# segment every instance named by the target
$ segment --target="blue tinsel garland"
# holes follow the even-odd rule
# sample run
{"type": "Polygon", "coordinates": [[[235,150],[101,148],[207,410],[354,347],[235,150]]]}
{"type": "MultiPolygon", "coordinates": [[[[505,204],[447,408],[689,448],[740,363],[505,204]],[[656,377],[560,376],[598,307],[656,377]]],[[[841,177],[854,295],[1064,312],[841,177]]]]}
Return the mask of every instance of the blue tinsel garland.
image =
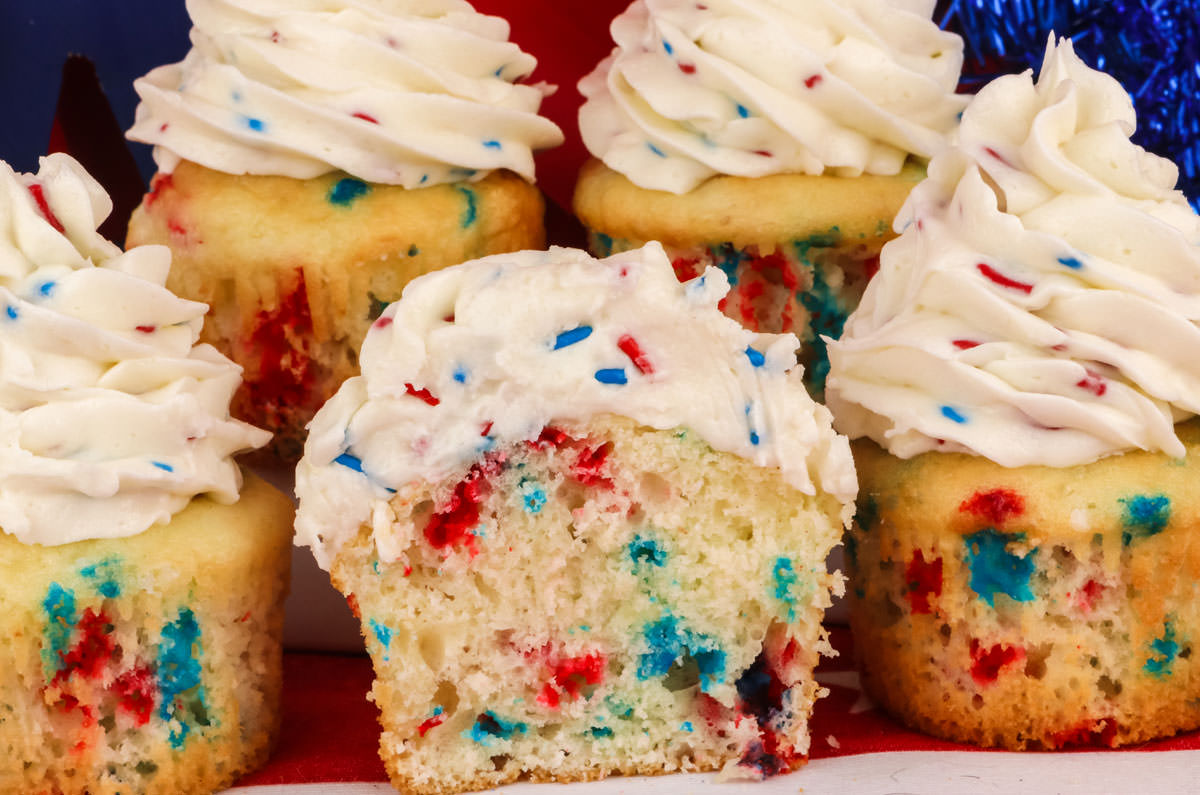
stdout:
{"type": "Polygon", "coordinates": [[[1138,114],[1138,130],[1133,139],[1145,148],[1174,161],[1180,168],[1179,186],[1200,210],[1200,0],[951,0],[944,5],[943,26],[961,33],[967,46],[962,87],[972,91],[997,76],[1040,66],[1049,32],[1071,37],[1080,56],[1088,63],[1116,77],[1131,94],[1138,114]]]}

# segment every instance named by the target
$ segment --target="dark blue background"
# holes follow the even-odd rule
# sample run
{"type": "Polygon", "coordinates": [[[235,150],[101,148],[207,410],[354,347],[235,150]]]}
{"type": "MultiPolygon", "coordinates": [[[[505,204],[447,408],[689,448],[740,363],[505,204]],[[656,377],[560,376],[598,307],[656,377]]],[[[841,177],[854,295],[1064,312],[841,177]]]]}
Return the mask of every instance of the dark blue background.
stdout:
{"type": "MultiPolygon", "coordinates": [[[[36,172],[38,156],[45,154],[58,97],[63,64],[68,54],[79,53],[92,60],[122,130],[132,125],[137,99],[131,81],[158,65],[182,60],[189,46],[190,22],[182,0],[0,0],[0,160],[5,160],[18,172],[36,172]]],[[[152,172],[149,145],[130,144],[146,179],[152,172]]]]}

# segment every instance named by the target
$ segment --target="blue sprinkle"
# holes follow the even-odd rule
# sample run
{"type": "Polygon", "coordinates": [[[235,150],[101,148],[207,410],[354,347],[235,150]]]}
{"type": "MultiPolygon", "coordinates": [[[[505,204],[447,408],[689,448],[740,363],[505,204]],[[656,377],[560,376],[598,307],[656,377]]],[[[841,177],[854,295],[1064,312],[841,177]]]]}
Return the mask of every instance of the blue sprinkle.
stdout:
{"type": "Polygon", "coordinates": [[[667,155],[659,148],[653,143],[648,141],[646,144],[652,153],[660,157],[665,158],[667,155]]]}
{"type": "Polygon", "coordinates": [[[363,472],[363,465],[361,459],[348,453],[343,453],[334,459],[334,463],[339,464],[354,471],[361,473],[363,472]]]}
{"type": "Polygon", "coordinates": [[[335,183],[328,194],[328,201],[336,206],[347,207],[360,198],[370,193],[371,187],[366,183],[358,179],[347,177],[335,183]]]}
{"type": "Polygon", "coordinates": [[[1025,540],[1024,533],[1004,534],[990,527],[978,532],[964,537],[967,550],[967,560],[970,571],[970,586],[989,606],[993,606],[996,594],[1002,593],[1019,602],[1027,602],[1035,599],[1029,584],[1035,568],[1032,554],[1023,558],[1008,551],[1007,544],[1025,540]]]}
{"type": "Polygon", "coordinates": [[[486,148],[498,150],[502,149],[502,145],[500,141],[492,139],[493,140],[486,140],[481,143],[486,148]]]}
{"type": "Polygon", "coordinates": [[[668,55],[673,55],[673,47],[664,39],[662,41],[663,47],[665,51],[668,55]]]}
{"type": "Polygon", "coordinates": [[[51,582],[42,605],[46,618],[44,633],[48,642],[42,649],[43,663],[52,676],[56,671],[70,639],[73,625],[77,622],[75,593],[55,582],[51,582]]]}
{"type": "Polygon", "coordinates": [[[1146,661],[1143,669],[1154,676],[1161,677],[1170,673],[1170,667],[1180,650],[1180,645],[1177,641],[1174,627],[1170,621],[1165,621],[1164,626],[1164,635],[1152,641],[1150,645],[1152,654],[1146,661]]]}
{"type": "Polygon", "coordinates": [[[597,739],[611,738],[613,736],[613,732],[612,728],[600,726],[601,727],[593,727],[589,730],[592,736],[597,739]]]}
{"type": "Polygon", "coordinates": [[[50,297],[57,286],[56,282],[52,280],[49,280],[37,286],[37,291],[44,297],[50,297]]]}
{"type": "Polygon", "coordinates": [[[8,305],[5,310],[7,317],[12,320],[16,320],[18,318],[19,314],[18,308],[12,305],[8,305]]]}
{"type": "Polygon", "coordinates": [[[760,438],[756,431],[751,430],[749,436],[750,441],[753,446],[757,446],[760,442],[760,438]]]}
{"type": "Polygon", "coordinates": [[[756,368],[764,366],[765,362],[765,357],[763,353],[752,347],[746,347],[745,353],[751,364],[756,368]]]}
{"type": "Polygon", "coordinates": [[[737,102],[736,107],[737,113],[740,118],[747,118],[750,116],[750,112],[748,108],[741,104],[737,102]]]}
{"type": "Polygon", "coordinates": [[[625,385],[628,381],[626,371],[622,368],[607,368],[596,371],[594,375],[595,379],[600,383],[616,385],[625,385]]]}
{"type": "Polygon", "coordinates": [[[519,481],[518,490],[522,496],[522,502],[524,510],[530,514],[539,514],[547,502],[547,496],[545,491],[534,481],[528,478],[523,478],[519,481]]]}
{"type": "Polygon", "coordinates": [[[794,569],[793,562],[788,558],[782,556],[776,559],[772,573],[775,585],[774,596],[781,601],[788,607],[787,620],[793,623],[796,619],[796,612],[795,608],[797,597],[793,592],[793,586],[799,581],[794,569]]]}
{"type": "Polygon", "coordinates": [[[419,181],[419,184],[424,184],[429,180],[429,176],[428,174],[424,174],[419,181]]]}
{"type": "Polygon", "coordinates": [[[967,422],[966,416],[962,414],[951,406],[943,405],[940,410],[942,415],[946,418],[958,424],[963,424],[967,422]]]}
{"type": "Polygon", "coordinates": [[[628,548],[629,555],[634,564],[635,569],[643,562],[647,562],[656,567],[664,566],[668,558],[668,553],[657,540],[639,534],[629,543],[628,548]]]}
{"type": "Polygon", "coordinates": [[[596,249],[597,256],[604,257],[610,256],[614,252],[615,244],[614,238],[609,235],[599,232],[592,231],[592,236],[596,249]]]}
{"type": "Polygon", "coordinates": [[[166,463],[159,461],[152,461],[153,466],[167,472],[174,472],[174,467],[166,463]]]}
{"type": "Polygon", "coordinates": [[[1080,260],[1074,257],[1060,257],[1056,260],[1061,264],[1071,269],[1078,270],[1082,268],[1083,264],[1080,260]]]}
{"type": "MultiPolygon", "coordinates": [[[[390,644],[394,635],[394,630],[373,618],[369,620],[369,625],[377,641],[386,649],[390,648],[390,644]]],[[[388,661],[388,656],[385,652],[384,661],[388,661]]]]}
{"type": "Polygon", "coordinates": [[[476,222],[478,216],[477,195],[472,189],[458,185],[457,189],[464,197],[466,204],[460,219],[460,224],[463,229],[468,228],[476,222]]]}
{"type": "Polygon", "coordinates": [[[161,697],[159,716],[165,721],[174,718],[178,721],[178,728],[172,728],[169,738],[170,745],[177,749],[181,747],[192,729],[187,720],[191,713],[179,702],[181,696],[191,690],[199,688],[197,695],[200,705],[204,704],[204,693],[201,683],[202,668],[197,658],[201,652],[201,630],[191,609],[181,608],[176,621],[165,625],[162,630],[162,640],[158,649],[157,679],[161,697]]]}
{"type": "Polygon", "coordinates": [[[680,730],[690,733],[694,731],[693,724],[689,721],[684,721],[680,726],[680,730]]]}
{"type": "Polygon", "coordinates": [[[255,132],[265,132],[267,125],[263,120],[256,118],[243,115],[242,120],[246,127],[255,132]]]}
{"type": "Polygon", "coordinates": [[[486,746],[491,744],[492,738],[508,739],[515,733],[525,733],[527,729],[526,723],[505,721],[497,716],[490,709],[476,717],[475,724],[463,735],[468,737],[475,742],[486,746]]]}
{"type": "Polygon", "coordinates": [[[1123,543],[1128,546],[1136,539],[1143,539],[1156,535],[1165,529],[1170,519],[1170,499],[1164,495],[1150,496],[1138,495],[1130,498],[1123,498],[1119,500],[1125,507],[1122,519],[1125,527],[1122,536],[1123,543]]]}
{"type": "Polygon", "coordinates": [[[593,330],[592,326],[583,325],[571,330],[560,333],[555,339],[552,350],[556,350],[573,345],[587,338],[592,334],[593,330]]]}
{"type": "Polygon", "coordinates": [[[235,103],[242,101],[242,95],[240,91],[234,90],[231,95],[232,99],[235,103]]]}
{"type": "Polygon", "coordinates": [[[460,366],[455,368],[452,376],[455,381],[464,385],[468,377],[468,372],[462,367],[460,366]]]}
{"type": "Polygon", "coordinates": [[[413,257],[417,256],[420,252],[419,248],[413,243],[408,250],[407,254],[409,257],[413,257]]]}

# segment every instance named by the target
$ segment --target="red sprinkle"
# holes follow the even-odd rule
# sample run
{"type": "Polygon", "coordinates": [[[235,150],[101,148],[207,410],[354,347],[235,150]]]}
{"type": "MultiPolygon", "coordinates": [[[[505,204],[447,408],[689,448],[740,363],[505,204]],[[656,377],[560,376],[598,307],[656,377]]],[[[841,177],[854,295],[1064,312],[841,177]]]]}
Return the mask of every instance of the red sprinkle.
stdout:
{"type": "Polygon", "coordinates": [[[598,652],[593,652],[588,654],[564,659],[552,664],[551,681],[546,683],[537,697],[538,702],[552,708],[557,708],[560,703],[560,695],[565,694],[572,701],[579,697],[583,685],[594,685],[603,682],[607,667],[607,661],[604,655],[598,652]]]}
{"type": "Polygon", "coordinates": [[[1012,289],[1017,290],[1026,294],[1030,294],[1033,289],[1033,285],[1028,283],[1018,281],[1007,276],[1001,273],[985,263],[980,263],[976,265],[980,273],[993,282],[1001,286],[1012,289]]]}
{"type": "Polygon", "coordinates": [[[110,691],[117,696],[119,708],[133,716],[136,726],[142,726],[149,722],[154,707],[156,688],[154,674],[144,663],[137,666],[121,674],[110,687],[110,691]]]}
{"type": "Polygon", "coordinates": [[[649,375],[654,373],[654,369],[651,363],[635,339],[630,335],[626,334],[619,338],[617,345],[622,352],[628,356],[638,370],[645,375],[649,375]]]}
{"type": "Polygon", "coordinates": [[[977,341],[962,339],[952,340],[953,345],[961,350],[967,350],[979,346],[981,343],[977,341]]]}
{"type": "Polygon", "coordinates": [[[135,327],[135,330],[139,332],[148,334],[152,333],[156,331],[156,326],[152,325],[139,325],[135,327]]]}
{"type": "Polygon", "coordinates": [[[406,394],[416,397],[431,406],[436,406],[440,404],[440,400],[433,396],[429,390],[424,388],[418,390],[412,383],[405,383],[406,394]]]}
{"type": "Polygon", "coordinates": [[[678,69],[685,74],[694,74],[696,71],[696,67],[692,64],[682,63],[678,63],[678,69]]]}
{"type": "Polygon", "coordinates": [[[773,155],[770,151],[764,150],[753,150],[752,153],[759,156],[764,157],[773,157],[773,155]]]}
{"type": "Polygon", "coordinates": [[[972,659],[971,674],[975,682],[980,685],[987,685],[995,682],[1004,668],[1017,664],[1025,659],[1025,650],[1018,646],[1007,646],[1003,644],[997,644],[987,649],[983,648],[977,639],[971,639],[970,654],[972,659]]]}
{"type": "Polygon", "coordinates": [[[279,43],[280,39],[280,34],[276,31],[272,31],[269,38],[271,42],[275,43],[279,43]]]}
{"type": "Polygon", "coordinates": [[[385,328],[389,326],[393,323],[393,318],[386,316],[381,316],[373,324],[375,328],[385,328]]]}
{"type": "Polygon", "coordinates": [[[485,437],[489,435],[494,423],[493,421],[487,421],[482,428],[480,436],[485,437]]]}
{"type": "Polygon", "coordinates": [[[499,471],[503,459],[497,456],[487,458],[473,465],[463,480],[458,483],[446,504],[430,518],[424,529],[424,536],[431,545],[440,550],[445,550],[450,547],[466,546],[472,557],[478,553],[475,536],[472,531],[479,525],[481,505],[490,489],[489,479],[499,471]]]}
{"type": "Polygon", "coordinates": [[[1015,491],[1007,489],[995,489],[987,492],[977,492],[960,504],[959,511],[981,516],[997,525],[1003,524],[1009,517],[1022,515],[1025,510],[1024,498],[1015,491]]]}
{"type": "MultiPolygon", "coordinates": [[[[170,190],[173,186],[173,174],[158,174],[151,180],[149,192],[145,198],[145,203],[147,207],[151,206],[160,196],[163,191],[170,190]]],[[[162,125],[165,129],[166,124],[162,125]]]]}
{"type": "Polygon", "coordinates": [[[355,118],[361,119],[370,123],[378,125],[379,121],[374,117],[368,114],[361,112],[356,112],[351,115],[355,118]]]}
{"type": "Polygon", "coordinates": [[[701,271],[698,258],[686,258],[680,257],[672,260],[672,266],[675,272],[677,279],[681,282],[686,282],[701,275],[701,271]]]}
{"type": "Polygon", "coordinates": [[[539,449],[545,449],[550,447],[557,448],[569,439],[566,433],[558,429],[551,426],[546,426],[541,433],[533,445],[539,449]]]}
{"type": "Polygon", "coordinates": [[[985,147],[984,150],[987,154],[1007,166],[1012,167],[1010,162],[993,148],[991,147],[985,147]]]}
{"type": "Polygon", "coordinates": [[[440,713],[429,718],[422,722],[418,728],[419,737],[424,737],[427,732],[440,725],[445,721],[446,717],[445,713],[440,713]]]}
{"type": "Polygon", "coordinates": [[[932,612],[930,601],[931,596],[935,598],[941,595],[943,584],[943,559],[938,557],[926,563],[922,550],[916,550],[906,569],[906,588],[912,614],[928,614],[932,612]]]}
{"type": "Polygon", "coordinates": [[[1090,370],[1086,370],[1086,377],[1077,382],[1076,386],[1092,393],[1099,397],[1104,395],[1107,390],[1107,385],[1105,380],[1101,375],[1090,370]]]}
{"type": "Polygon", "coordinates": [[[611,489],[615,485],[611,479],[600,472],[604,467],[612,445],[606,443],[596,447],[582,450],[571,470],[573,477],[585,486],[597,486],[611,489]]]}
{"type": "Polygon", "coordinates": [[[804,84],[806,88],[812,89],[823,80],[822,74],[814,74],[804,80],[804,84]]]}
{"type": "Polygon", "coordinates": [[[168,122],[163,122],[160,126],[160,132],[166,132],[166,131],[169,127],[170,126],[168,122]]]}
{"type": "Polygon", "coordinates": [[[64,233],[64,228],[50,208],[46,199],[42,185],[36,183],[28,186],[28,190],[34,199],[39,210],[54,229],[60,233],[64,233]]]}

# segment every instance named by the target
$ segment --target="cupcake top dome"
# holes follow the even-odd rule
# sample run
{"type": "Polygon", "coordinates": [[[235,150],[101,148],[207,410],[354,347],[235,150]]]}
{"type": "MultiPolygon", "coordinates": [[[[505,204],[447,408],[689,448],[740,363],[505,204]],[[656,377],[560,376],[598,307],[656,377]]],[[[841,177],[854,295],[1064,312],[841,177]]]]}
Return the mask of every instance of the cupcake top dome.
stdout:
{"type": "Polygon", "coordinates": [[[132,535],[167,520],[200,493],[227,503],[237,501],[242,476],[231,454],[267,443],[269,434],[229,417],[229,400],[240,382],[240,369],[209,345],[196,345],[206,306],[177,298],[163,286],[171,260],[166,247],[141,246],[124,253],[95,231],[113,207],[103,189],[69,156],[58,154],[43,158],[38,174],[18,174],[0,160],[0,529],[23,542],[48,545],[132,535]]]}
{"type": "Polygon", "coordinates": [[[488,451],[504,444],[535,440],[551,422],[584,422],[599,415],[619,415],[656,429],[685,428],[712,447],[776,469],[797,489],[812,495],[818,487],[844,503],[847,520],[857,488],[848,442],[833,432],[829,412],[808,397],[795,356],[796,337],[753,333],[721,314],[716,305],[729,288],[723,273],[715,267],[685,285],[679,282],[661,245],[655,243],[599,261],[581,251],[561,248],[496,255],[434,272],[413,281],[372,327],[361,350],[362,375],[349,379],[315,417],[297,474],[297,542],[312,547],[319,563],[327,566],[339,547],[367,522],[383,522],[375,541],[382,557],[391,561],[386,540],[396,536],[388,503],[414,482],[436,482],[468,466],[488,451]]]}
{"type": "Polygon", "coordinates": [[[637,0],[611,24],[617,48],[578,86],[587,99],[580,111],[580,128],[586,146],[594,156],[641,187],[683,193],[716,174],[756,177],[779,173],[896,175],[910,154],[927,159],[943,147],[967,98],[954,94],[963,61],[961,39],[931,22],[934,0],[637,0]]]}
{"type": "Polygon", "coordinates": [[[193,22],[192,47],[182,62],[157,68],[133,84],[142,99],[129,138],[155,145],[154,157],[161,172],[171,172],[181,158],[230,174],[267,174],[307,179],[338,170],[370,182],[414,187],[481,178],[494,169],[509,169],[533,181],[533,150],[559,145],[564,138],[556,125],[536,113],[549,87],[518,83],[532,72],[537,61],[510,41],[507,21],[475,12],[466,0],[187,0],[193,22]]]}
{"type": "Polygon", "coordinates": [[[1069,40],[1050,41],[1037,82],[1030,73],[1001,77],[982,89],[964,113],[956,147],[932,159],[928,178],[914,190],[895,223],[902,235],[883,249],[881,268],[838,342],[831,343],[827,398],[843,432],[870,437],[899,457],[933,450],[972,452],[1007,466],[1035,465],[1070,466],[1129,449],[1157,450],[1176,457],[1185,454],[1173,423],[1200,412],[1200,219],[1176,189],[1177,167],[1130,142],[1137,120],[1129,97],[1116,80],[1087,66],[1076,56],[1069,40]]]}

